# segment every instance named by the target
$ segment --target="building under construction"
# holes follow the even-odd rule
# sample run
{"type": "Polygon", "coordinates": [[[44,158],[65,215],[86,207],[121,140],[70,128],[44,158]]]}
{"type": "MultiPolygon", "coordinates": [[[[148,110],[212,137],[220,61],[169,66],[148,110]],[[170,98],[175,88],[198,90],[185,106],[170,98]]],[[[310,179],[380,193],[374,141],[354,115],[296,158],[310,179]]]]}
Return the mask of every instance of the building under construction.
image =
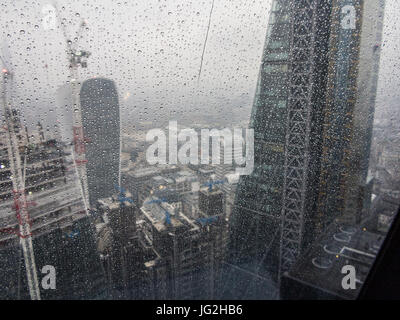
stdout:
{"type": "MultiPolygon", "coordinates": [[[[151,199],[140,208],[145,219],[141,228],[141,242],[144,247],[151,248],[152,254],[148,256],[145,266],[143,290],[144,297],[152,299],[215,299],[219,286],[219,275],[224,252],[223,232],[226,225],[222,215],[223,207],[219,206],[219,213],[217,205],[222,204],[222,200],[215,204],[213,208],[213,216],[208,216],[207,212],[199,213],[199,218],[195,219],[189,218],[182,210],[182,206],[178,204],[157,203],[157,199],[151,199]]],[[[215,199],[216,194],[224,195],[219,191],[213,193],[209,202],[215,199]]]]}
{"type": "MultiPolygon", "coordinates": [[[[89,220],[82,198],[81,188],[77,179],[76,170],[70,148],[56,140],[48,140],[42,131],[29,136],[27,128],[22,125],[17,112],[12,110],[14,130],[18,139],[18,145],[23,169],[24,189],[27,201],[27,207],[37,276],[39,280],[45,275],[41,273],[43,266],[54,266],[56,273],[56,288],[46,290],[40,286],[40,296],[45,299],[76,299],[101,297],[104,284],[99,257],[96,251],[93,226],[89,220]]],[[[1,281],[0,295],[1,299],[30,299],[23,254],[20,243],[21,237],[19,230],[20,217],[17,209],[18,203],[13,193],[12,176],[7,146],[7,128],[1,131],[0,142],[0,269],[1,281]]]]}
{"type": "Polygon", "coordinates": [[[220,285],[220,269],[224,253],[226,237],[226,223],[224,218],[223,193],[218,190],[200,190],[200,207],[205,208],[204,212],[200,209],[194,218],[184,212],[182,202],[178,197],[173,197],[167,200],[153,196],[146,198],[139,212],[130,194],[121,188],[121,195],[98,200],[97,209],[97,225],[99,240],[98,245],[107,279],[109,297],[127,299],[207,299],[217,298],[216,294],[220,285]],[[136,222],[139,213],[141,218],[136,222]]]}
{"type": "Polygon", "coordinates": [[[101,257],[101,261],[106,277],[107,296],[114,299],[135,299],[139,298],[137,289],[140,278],[144,257],[138,241],[138,237],[136,225],[136,221],[138,210],[131,197],[130,193],[124,190],[117,196],[115,195],[108,198],[99,199],[97,203],[96,209],[92,211],[96,220],[96,226],[98,237],[97,247],[101,257]]]}

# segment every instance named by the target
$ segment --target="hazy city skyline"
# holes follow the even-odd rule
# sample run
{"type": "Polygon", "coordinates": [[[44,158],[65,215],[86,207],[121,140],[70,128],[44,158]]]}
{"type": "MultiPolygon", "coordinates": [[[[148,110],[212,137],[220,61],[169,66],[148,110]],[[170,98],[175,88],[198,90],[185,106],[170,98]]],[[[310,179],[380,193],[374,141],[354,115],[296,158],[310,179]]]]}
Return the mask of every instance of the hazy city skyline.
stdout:
{"type": "MultiPolygon", "coordinates": [[[[81,46],[92,53],[86,70],[81,71],[81,80],[95,76],[103,76],[116,82],[121,101],[134,112],[138,110],[164,108],[175,109],[178,113],[183,107],[187,111],[199,102],[206,104],[205,109],[212,109],[237,100],[249,108],[253,98],[263,43],[266,32],[270,1],[259,1],[249,4],[244,1],[215,3],[203,66],[202,80],[197,87],[197,78],[211,5],[211,1],[189,3],[185,1],[147,2],[113,4],[109,1],[58,1],[61,17],[68,19],[67,31],[70,36],[74,33],[81,18],[86,18],[89,28],[81,42],[81,46]],[[129,92],[131,97],[126,101],[129,92]]],[[[12,3],[8,1],[3,6],[3,38],[7,40],[15,67],[15,78],[19,100],[39,111],[47,108],[39,106],[53,103],[55,90],[66,81],[68,76],[64,42],[60,26],[53,30],[44,30],[41,20],[43,16],[41,10],[49,1],[32,1],[29,6],[22,2],[12,3]]]]}
{"type": "MultiPolygon", "coordinates": [[[[97,76],[109,78],[116,82],[121,102],[121,112],[127,114],[126,120],[131,120],[133,115],[139,114],[142,119],[151,121],[153,111],[166,112],[172,118],[178,118],[191,112],[212,111],[221,113],[221,118],[230,116],[223,113],[226,108],[242,109],[244,115],[249,116],[255,90],[271,2],[259,0],[251,3],[243,0],[227,1],[215,1],[204,59],[201,82],[196,84],[212,1],[190,2],[180,0],[162,1],[151,0],[146,2],[78,1],[57,1],[61,19],[66,19],[68,37],[73,37],[81,18],[87,19],[88,28],[80,42],[80,47],[88,50],[93,54],[89,59],[88,68],[80,72],[82,80],[97,76]]],[[[42,21],[45,15],[41,10],[52,1],[13,1],[7,0],[1,6],[2,40],[8,43],[15,76],[16,107],[21,108],[26,119],[41,117],[46,122],[47,118],[54,119],[56,89],[68,80],[67,64],[62,30],[59,25],[53,30],[45,30],[42,21]]],[[[377,116],[381,106],[393,103],[400,98],[396,89],[399,84],[399,75],[393,71],[399,63],[398,45],[400,22],[396,14],[400,9],[400,2],[392,0],[387,0],[384,28],[384,35],[377,105],[377,116]]]]}
{"type": "Polygon", "coordinates": [[[4,121],[0,131],[0,299],[206,299],[357,299],[368,286],[368,274],[397,212],[400,199],[400,138],[398,122],[399,80],[399,0],[234,0],[140,0],[135,2],[104,0],[4,0],[1,16],[0,49],[5,69],[1,70],[4,121]],[[343,267],[352,267],[351,285],[344,283],[343,267]],[[80,25],[84,37],[73,36],[80,25]]]}

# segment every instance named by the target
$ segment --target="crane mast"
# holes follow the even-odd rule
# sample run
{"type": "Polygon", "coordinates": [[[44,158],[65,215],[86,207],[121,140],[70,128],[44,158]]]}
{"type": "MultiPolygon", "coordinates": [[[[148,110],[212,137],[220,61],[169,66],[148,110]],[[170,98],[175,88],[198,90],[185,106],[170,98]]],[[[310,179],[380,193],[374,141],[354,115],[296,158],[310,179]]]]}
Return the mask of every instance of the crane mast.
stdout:
{"type": "Polygon", "coordinates": [[[82,20],[74,38],[75,42],[74,42],[68,38],[64,22],[61,20],[56,2],[53,3],[53,4],[62,29],[67,48],[66,48],[68,59],[69,73],[72,97],[73,111],[73,142],[74,146],[73,151],[73,155],[76,168],[80,183],[81,190],[83,197],[86,213],[89,214],[89,196],[86,165],[87,162],[85,154],[85,141],[82,123],[82,115],[79,94],[79,74],[78,67],[86,68],[87,64],[86,59],[90,56],[90,52],[77,49],[79,40],[86,25],[85,20],[82,20]]]}
{"type": "Polygon", "coordinates": [[[86,164],[87,161],[85,155],[85,141],[83,131],[82,122],[82,118],[79,95],[78,71],[76,65],[71,67],[71,87],[73,106],[73,139],[74,147],[73,154],[76,167],[80,183],[84,201],[86,212],[88,214],[88,208],[89,198],[87,177],[86,164]]]}

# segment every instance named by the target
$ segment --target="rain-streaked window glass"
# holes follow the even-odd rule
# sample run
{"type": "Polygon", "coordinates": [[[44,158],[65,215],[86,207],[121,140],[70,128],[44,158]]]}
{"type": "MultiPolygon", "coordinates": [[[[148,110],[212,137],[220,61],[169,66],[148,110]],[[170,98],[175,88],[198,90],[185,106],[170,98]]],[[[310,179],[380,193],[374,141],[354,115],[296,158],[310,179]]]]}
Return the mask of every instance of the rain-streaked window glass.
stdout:
{"type": "Polygon", "coordinates": [[[209,0],[199,1],[177,0],[116,1],[108,0],[42,0],[23,1],[5,0],[0,4],[1,107],[0,150],[0,299],[356,299],[366,279],[400,206],[400,114],[398,110],[400,76],[398,47],[400,32],[398,0],[209,0]]]}

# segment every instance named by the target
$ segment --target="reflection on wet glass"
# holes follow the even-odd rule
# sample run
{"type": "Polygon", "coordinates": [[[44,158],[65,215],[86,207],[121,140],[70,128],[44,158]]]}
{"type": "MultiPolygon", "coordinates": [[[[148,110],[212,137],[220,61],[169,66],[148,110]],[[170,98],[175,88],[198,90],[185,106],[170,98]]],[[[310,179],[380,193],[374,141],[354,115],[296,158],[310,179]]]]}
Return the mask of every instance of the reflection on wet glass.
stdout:
{"type": "Polygon", "coordinates": [[[398,71],[395,62],[398,2],[380,0],[301,0],[235,1],[207,1],[203,3],[179,0],[113,3],[65,0],[44,5],[38,2],[28,8],[25,3],[6,0],[1,15],[1,104],[3,121],[0,136],[0,299],[356,299],[398,210],[400,199],[400,146],[397,104],[398,71]]]}

